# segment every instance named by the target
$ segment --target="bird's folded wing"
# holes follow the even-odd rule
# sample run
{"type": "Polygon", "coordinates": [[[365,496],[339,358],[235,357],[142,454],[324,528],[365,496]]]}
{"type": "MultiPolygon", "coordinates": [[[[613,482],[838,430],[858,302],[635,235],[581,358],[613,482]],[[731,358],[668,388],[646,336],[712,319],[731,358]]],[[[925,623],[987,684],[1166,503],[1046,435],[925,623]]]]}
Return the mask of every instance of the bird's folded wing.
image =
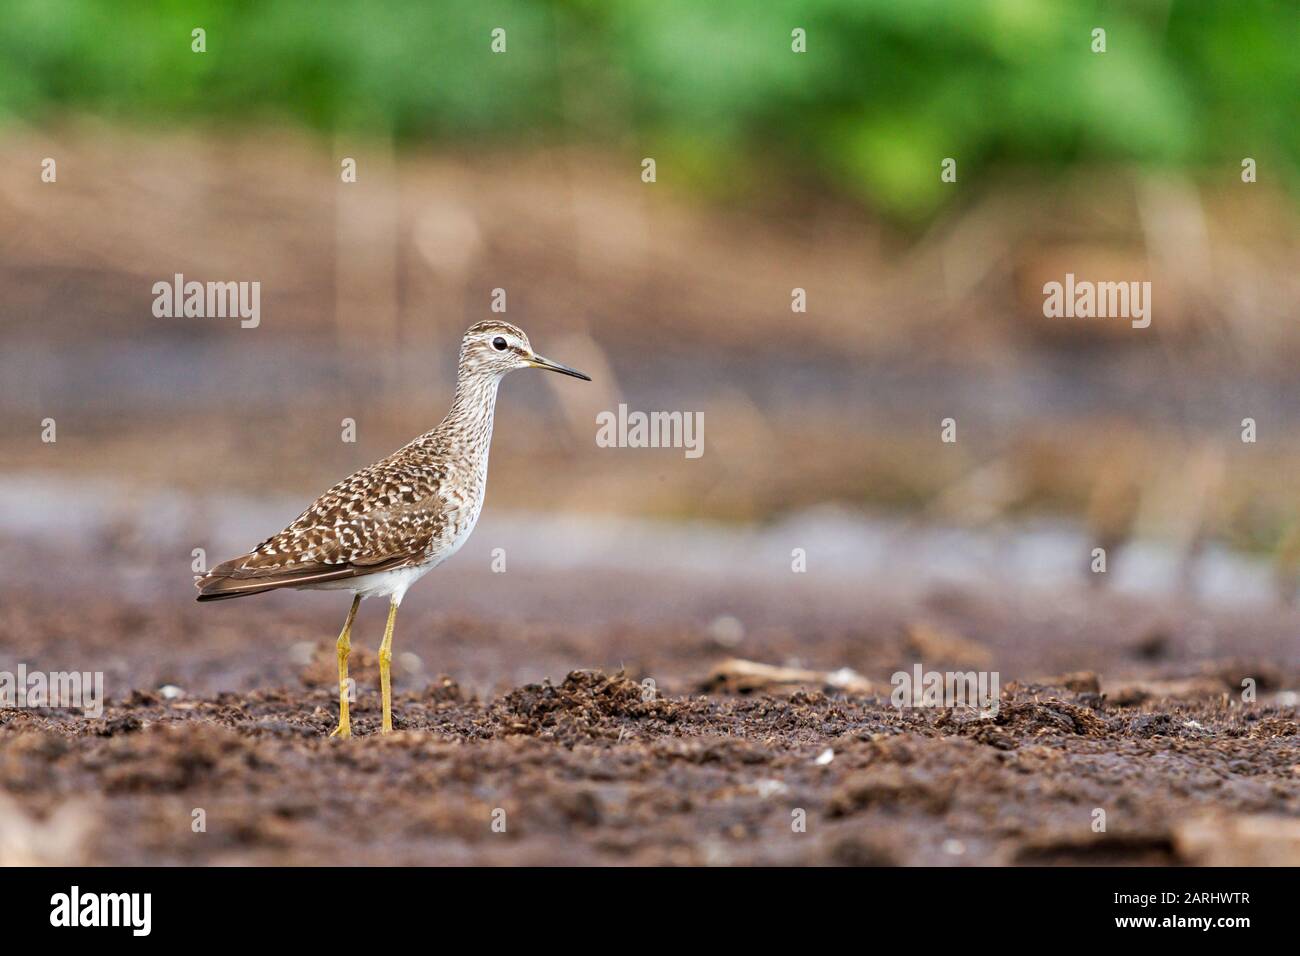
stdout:
{"type": "Polygon", "coordinates": [[[389,459],[344,480],[320,497],[293,522],[247,554],[221,564],[198,582],[201,600],[255,593],[276,588],[320,584],[398,568],[423,561],[454,519],[457,506],[443,497],[442,474],[396,470],[389,459]]]}
{"type": "Polygon", "coordinates": [[[400,567],[407,563],[407,558],[396,557],[379,564],[364,567],[348,566],[303,565],[287,569],[250,569],[237,566],[240,559],[220,565],[196,582],[201,601],[238,597],[280,588],[309,586],[354,578],[400,567]]]}

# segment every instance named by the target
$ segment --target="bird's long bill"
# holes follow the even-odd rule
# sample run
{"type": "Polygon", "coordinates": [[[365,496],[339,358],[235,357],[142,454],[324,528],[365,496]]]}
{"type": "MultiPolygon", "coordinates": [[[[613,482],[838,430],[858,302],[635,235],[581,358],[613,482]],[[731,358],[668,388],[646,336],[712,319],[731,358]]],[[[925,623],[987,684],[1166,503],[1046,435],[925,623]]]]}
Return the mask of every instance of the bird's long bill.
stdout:
{"type": "Polygon", "coordinates": [[[539,368],[556,372],[566,375],[578,378],[585,381],[591,381],[590,377],[581,372],[538,355],[533,355],[529,361],[533,367],[539,368]]]}

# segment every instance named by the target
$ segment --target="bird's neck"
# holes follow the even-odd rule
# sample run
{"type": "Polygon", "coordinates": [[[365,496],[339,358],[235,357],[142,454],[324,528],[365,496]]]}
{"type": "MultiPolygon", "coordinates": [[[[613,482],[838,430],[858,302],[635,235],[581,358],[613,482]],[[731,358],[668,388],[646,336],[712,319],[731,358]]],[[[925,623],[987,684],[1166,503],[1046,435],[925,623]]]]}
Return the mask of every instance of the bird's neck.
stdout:
{"type": "Polygon", "coordinates": [[[435,431],[442,447],[458,449],[466,453],[486,456],[492,433],[495,403],[500,379],[498,375],[462,371],[458,378],[454,399],[447,415],[435,431]]]}

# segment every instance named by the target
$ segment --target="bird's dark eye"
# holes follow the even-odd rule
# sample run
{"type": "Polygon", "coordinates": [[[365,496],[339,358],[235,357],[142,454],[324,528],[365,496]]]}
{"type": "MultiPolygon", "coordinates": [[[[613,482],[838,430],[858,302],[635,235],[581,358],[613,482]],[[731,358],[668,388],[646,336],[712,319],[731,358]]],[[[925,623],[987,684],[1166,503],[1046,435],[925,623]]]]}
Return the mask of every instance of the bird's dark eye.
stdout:
{"type": "Polygon", "coordinates": [[[492,345],[496,350],[503,351],[507,349],[507,341],[502,337],[498,336],[493,339],[492,345]]]}

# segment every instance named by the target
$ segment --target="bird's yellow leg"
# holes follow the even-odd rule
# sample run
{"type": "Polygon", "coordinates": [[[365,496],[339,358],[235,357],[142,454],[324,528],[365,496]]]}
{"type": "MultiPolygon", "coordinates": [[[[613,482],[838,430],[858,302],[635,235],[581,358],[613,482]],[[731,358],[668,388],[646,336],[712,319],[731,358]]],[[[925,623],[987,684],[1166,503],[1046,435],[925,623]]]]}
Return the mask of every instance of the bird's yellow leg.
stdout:
{"type": "Polygon", "coordinates": [[[391,650],[393,631],[398,604],[395,600],[390,602],[390,607],[386,625],[384,637],[379,650],[379,658],[382,704],[382,725],[381,732],[385,733],[392,732],[390,667],[391,663],[391,650]]]}
{"type": "Polygon", "coordinates": [[[340,709],[339,724],[330,736],[345,738],[350,737],[349,693],[348,676],[348,661],[350,650],[350,630],[355,618],[361,599],[361,595],[356,595],[336,644],[337,652],[339,679],[340,709]]]}

